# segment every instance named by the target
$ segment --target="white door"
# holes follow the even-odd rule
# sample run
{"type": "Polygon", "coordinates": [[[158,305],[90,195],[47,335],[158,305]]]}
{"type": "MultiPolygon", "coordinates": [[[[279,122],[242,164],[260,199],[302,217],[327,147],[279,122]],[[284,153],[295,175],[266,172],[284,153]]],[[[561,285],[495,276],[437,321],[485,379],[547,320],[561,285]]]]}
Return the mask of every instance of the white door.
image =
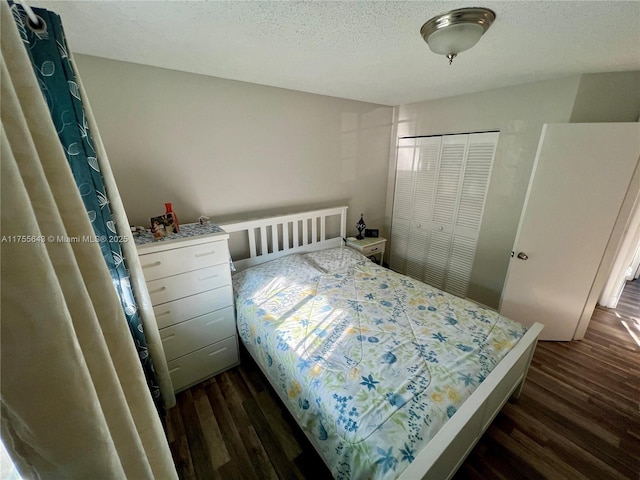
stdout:
{"type": "MultiPolygon", "coordinates": [[[[540,340],[573,340],[581,318],[590,318],[597,298],[603,286],[594,283],[640,154],[640,123],[617,124],[568,124],[544,125],[526,200],[502,297],[500,313],[528,325],[537,321],[545,325],[540,340]]],[[[611,265],[602,265],[606,270],[611,265]]]]}

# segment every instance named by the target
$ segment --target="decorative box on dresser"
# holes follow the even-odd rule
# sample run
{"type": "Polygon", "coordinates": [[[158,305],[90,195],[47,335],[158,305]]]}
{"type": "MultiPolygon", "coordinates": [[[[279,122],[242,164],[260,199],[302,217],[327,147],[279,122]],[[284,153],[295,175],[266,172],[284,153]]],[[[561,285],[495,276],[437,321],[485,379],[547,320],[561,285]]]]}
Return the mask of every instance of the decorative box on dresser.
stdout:
{"type": "Polygon", "coordinates": [[[207,378],[239,364],[238,343],[235,325],[235,315],[231,279],[228,234],[215,224],[208,223],[204,225],[194,224],[180,225],[180,232],[155,242],[150,232],[135,239],[137,248],[163,345],[173,386],[176,392],[183,390],[207,378]]]}

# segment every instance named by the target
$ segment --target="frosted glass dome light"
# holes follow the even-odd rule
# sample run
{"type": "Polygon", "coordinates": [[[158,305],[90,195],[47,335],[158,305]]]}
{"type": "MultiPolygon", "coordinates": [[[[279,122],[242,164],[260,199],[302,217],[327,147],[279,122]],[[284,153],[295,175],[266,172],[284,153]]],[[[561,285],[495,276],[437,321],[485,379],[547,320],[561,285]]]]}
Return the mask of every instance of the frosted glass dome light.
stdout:
{"type": "Polygon", "coordinates": [[[484,8],[464,8],[454,10],[431,19],[422,26],[420,33],[434,53],[445,55],[451,64],[457,54],[473,47],[492,24],[496,17],[494,11],[484,8]]]}

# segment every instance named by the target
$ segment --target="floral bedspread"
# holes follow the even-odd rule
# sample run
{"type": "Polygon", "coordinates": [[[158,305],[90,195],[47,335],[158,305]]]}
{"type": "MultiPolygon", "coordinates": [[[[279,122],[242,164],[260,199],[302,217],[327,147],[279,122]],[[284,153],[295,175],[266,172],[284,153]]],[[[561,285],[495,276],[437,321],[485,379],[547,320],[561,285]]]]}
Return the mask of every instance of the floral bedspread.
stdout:
{"type": "Polygon", "coordinates": [[[311,435],[334,476],[339,479],[373,478],[384,479],[397,477],[503,357],[525,333],[525,327],[492,311],[376,265],[355,251],[345,247],[302,255],[292,255],[240,272],[233,277],[239,334],[243,342],[266,371],[273,386],[284,393],[299,425],[311,435]]]}

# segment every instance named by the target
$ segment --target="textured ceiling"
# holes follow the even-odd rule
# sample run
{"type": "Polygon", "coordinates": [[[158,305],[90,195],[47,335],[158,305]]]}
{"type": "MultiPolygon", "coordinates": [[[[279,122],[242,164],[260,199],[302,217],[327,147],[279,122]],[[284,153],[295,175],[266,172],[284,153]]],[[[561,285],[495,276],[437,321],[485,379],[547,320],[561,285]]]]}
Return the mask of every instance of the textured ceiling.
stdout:
{"type": "Polygon", "coordinates": [[[360,1],[332,2],[234,1],[31,1],[29,5],[45,7],[60,14],[71,48],[74,52],[230,79],[388,105],[396,105],[583,73],[640,70],[640,1],[486,1],[478,2],[440,1],[360,1]],[[432,53],[419,35],[419,29],[426,20],[440,13],[467,6],[481,6],[494,9],[497,20],[476,46],[458,56],[450,67],[445,58],[432,53]]]}

